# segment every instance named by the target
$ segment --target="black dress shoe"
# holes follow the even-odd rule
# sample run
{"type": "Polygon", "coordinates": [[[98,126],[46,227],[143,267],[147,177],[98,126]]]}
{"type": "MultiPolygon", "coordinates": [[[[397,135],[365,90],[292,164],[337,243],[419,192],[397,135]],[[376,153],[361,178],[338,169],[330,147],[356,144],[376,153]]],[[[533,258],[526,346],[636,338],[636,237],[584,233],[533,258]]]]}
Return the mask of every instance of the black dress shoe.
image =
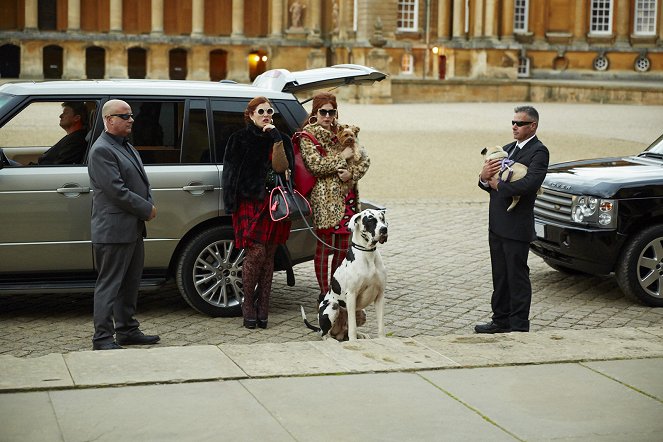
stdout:
{"type": "Polygon", "coordinates": [[[93,350],[107,350],[124,349],[114,341],[110,341],[112,342],[98,343],[93,343],[93,350]]]}
{"type": "Polygon", "coordinates": [[[504,327],[497,324],[492,321],[484,324],[477,324],[475,327],[475,332],[478,333],[488,334],[501,333],[506,333],[511,332],[511,327],[504,327]]]}
{"type": "Polygon", "coordinates": [[[128,336],[117,336],[117,342],[122,345],[148,345],[157,343],[161,338],[157,335],[146,335],[139,331],[128,336]]]}

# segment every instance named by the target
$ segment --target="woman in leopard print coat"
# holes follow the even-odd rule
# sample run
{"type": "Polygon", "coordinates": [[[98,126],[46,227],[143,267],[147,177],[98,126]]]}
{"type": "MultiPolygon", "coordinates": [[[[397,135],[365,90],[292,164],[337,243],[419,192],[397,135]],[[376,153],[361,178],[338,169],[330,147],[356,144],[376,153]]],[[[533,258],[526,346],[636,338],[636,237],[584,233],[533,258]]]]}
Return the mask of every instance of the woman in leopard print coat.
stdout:
{"type": "Polygon", "coordinates": [[[320,149],[306,137],[301,138],[300,149],[303,161],[307,168],[316,178],[316,183],[309,197],[313,211],[313,219],[317,234],[326,244],[318,241],[314,261],[316,275],[320,289],[319,302],[329,290],[329,278],[344,259],[350,243],[351,233],[347,227],[350,218],[361,210],[357,182],[364,176],[371,163],[364,148],[360,147],[359,160],[355,160],[353,148],[341,146],[336,136],[338,129],[337,120],[338,114],[336,98],[332,93],[320,93],[313,98],[312,111],[307,124],[303,129],[314,137],[320,143],[320,149]],[[328,256],[334,252],[330,272],[328,265],[328,256]]]}

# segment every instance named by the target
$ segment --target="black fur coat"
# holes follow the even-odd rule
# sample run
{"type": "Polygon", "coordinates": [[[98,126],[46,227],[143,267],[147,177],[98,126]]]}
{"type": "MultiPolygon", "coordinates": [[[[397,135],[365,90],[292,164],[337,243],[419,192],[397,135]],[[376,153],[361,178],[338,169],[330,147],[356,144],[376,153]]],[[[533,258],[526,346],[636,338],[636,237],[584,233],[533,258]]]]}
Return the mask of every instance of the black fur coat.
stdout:
{"type": "MultiPolygon", "coordinates": [[[[237,208],[238,202],[242,199],[262,200],[267,196],[266,179],[267,175],[271,168],[270,155],[274,141],[268,133],[264,133],[251,122],[243,129],[237,131],[230,136],[224,155],[222,181],[224,206],[226,213],[233,213],[237,208]]],[[[293,148],[289,137],[281,132],[284,149],[288,160],[290,171],[294,169],[294,159],[293,148]]]]}

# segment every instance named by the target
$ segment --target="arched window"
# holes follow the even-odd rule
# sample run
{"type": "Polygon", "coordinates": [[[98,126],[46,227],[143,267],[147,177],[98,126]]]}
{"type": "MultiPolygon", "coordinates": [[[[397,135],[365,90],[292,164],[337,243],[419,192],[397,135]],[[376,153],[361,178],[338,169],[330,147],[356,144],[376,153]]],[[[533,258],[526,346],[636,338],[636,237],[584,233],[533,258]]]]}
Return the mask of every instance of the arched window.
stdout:
{"type": "Polygon", "coordinates": [[[86,64],[85,68],[86,74],[86,78],[91,79],[103,79],[105,75],[105,49],[95,46],[86,48],[86,64]]]}
{"type": "Polygon", "coordinates": [[[248,57],[249,73],[250,80],[253,81],[259,75],[266,71],[266,65],[268,58],[267,53],[261,50],[250,52],[248,57]]]}
{"type": "Polygon", "coordinates": [[[169,51],[169,78],[175,80],[185,80],[187,76],[187,50],[180,48],[176,48],[169,51]]]}
{"type": "Polygon", "coordinates": [[[50,45],[43,48],[43,74],[45,79],[61,79],[63,72],[63,51],[62,47],[55,45],[50,45]]]}
{"type": "Polygon", "coordinates": [[[211,81],[219,81],[227,78],[227,52],[224,50],[218,49],[210,52],[210,58],[209,56],[210,64],[209,68],[210,76],[211,81]]]}
{"type": "Polygon", "coordinates": [[[18,78],[20,73],[20,47],[12,44],[6,44],[0,47],[0,78],[18,78]]]}
{"type": "Polygon", "coordinates": [[[128,77],[131,78],[142,79],[146,78],[146,67],[147,53],[146,49],[138,47],[131,47],[127,52],[128,77]]]}

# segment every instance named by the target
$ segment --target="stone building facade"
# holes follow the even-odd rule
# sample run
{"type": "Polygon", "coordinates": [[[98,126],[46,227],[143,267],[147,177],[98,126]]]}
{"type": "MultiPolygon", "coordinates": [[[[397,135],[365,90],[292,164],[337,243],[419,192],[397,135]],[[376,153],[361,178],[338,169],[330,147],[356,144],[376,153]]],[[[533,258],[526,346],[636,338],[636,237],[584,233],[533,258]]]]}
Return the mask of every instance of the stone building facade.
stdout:
{"type": "MultiPolygon", "coordinates": [[[[24,79],[137,78],[250,81],[266,69],[279,68],[297,70],[343,63],[365,64],[387,72],[395,81],[458,81],[551,79],[636,80],[663,81],[663,0],[1,0],[0,29],[0,77],[24,79]]],[[[372,100],[390,101],[391,92],[387,82],[372,100]]]]}

